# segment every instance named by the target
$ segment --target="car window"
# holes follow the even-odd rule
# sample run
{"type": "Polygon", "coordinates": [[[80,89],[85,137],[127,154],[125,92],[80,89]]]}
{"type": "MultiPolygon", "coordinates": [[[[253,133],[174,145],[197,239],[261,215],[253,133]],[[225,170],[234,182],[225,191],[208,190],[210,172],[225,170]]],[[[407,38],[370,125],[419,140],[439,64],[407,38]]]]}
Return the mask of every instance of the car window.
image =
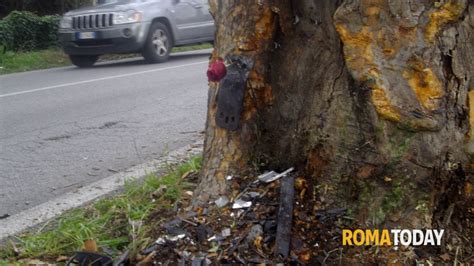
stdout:
{"type": "Polygon", "coordinates": [[[113,3],[117,2],[117,0],[98,0],[97,2],[99,5],[113,3]]]}

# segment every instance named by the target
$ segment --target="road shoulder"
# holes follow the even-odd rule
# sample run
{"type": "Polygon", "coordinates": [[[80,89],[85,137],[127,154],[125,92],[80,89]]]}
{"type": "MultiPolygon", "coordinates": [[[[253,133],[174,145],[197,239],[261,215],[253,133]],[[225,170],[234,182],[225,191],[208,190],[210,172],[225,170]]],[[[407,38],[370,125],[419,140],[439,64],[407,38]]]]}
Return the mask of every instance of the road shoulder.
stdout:
{"type": "Polygon", "coordinates": [[[4,219],[0,220],[0,240],[14,235],[52,219],[58,216],[64,212],[71,209],[76,208],[120,190],[123,186],[125,181],[132,178],[139,179],[150,173],[156,173],[161,174],[167,172],[167,165],[183,162],[188,160],[192,157],[202,153],[203,145],[202,139],[191,144],[180,148],[171,152],[159,159],[153,160],[100,180],[39,205],[27,210],[4,219]]]}

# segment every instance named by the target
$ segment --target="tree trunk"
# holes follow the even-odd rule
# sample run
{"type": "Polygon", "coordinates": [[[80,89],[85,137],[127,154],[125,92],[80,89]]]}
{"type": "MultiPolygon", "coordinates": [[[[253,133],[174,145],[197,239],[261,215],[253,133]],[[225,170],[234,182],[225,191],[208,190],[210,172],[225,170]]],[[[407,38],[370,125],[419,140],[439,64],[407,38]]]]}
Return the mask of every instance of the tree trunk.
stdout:
{"type": "Polygon", "coordinates": [[[469,131],[474,125],[474,114],[470,106],[474,101],[474,95],[469,92],[474,86],[474,1],[372,0],[332,1],[305,0],[293,1],[276,0],[240,1],[210,0],[211,10],[217,25],[215,46],[211,62],[232,55],[240,55],[253,60],[253,68],[248,77],[239,129],[233,132],[220,127],[215,123],[219,83],[210,82],[203,168],[196,198],[199,203],[229,192],[226,175],[245,175],[270,170],[283,170],[294,165],[306,178],[314,190],[309,200],[323,200],[325,205],[314,208],[347,207],[358,223],[368,226],[383,224],[408,228],[431,227],[434,221],[444,216],[447,206],[467,197],[472,186],[470,154],[474,154],[474,135],[469,131]]]}

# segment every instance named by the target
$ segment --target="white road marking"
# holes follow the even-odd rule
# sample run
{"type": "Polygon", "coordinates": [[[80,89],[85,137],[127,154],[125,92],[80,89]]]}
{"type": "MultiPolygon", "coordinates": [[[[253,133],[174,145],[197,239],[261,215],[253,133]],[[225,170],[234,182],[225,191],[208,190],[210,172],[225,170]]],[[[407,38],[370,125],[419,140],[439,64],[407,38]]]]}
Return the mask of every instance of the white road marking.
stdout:
{"type": "Polygon", "coordinates": [[[83,205],[96,200],[122,188],[126,180],[135,179],[141,179],[150,173],[158,173],[159,176],[167,172],[170,164],[178,163],[184,159],[188,160],[194,156],[202,153],[203,145],[203,140],[199,137],[194,143],[180,148],[159,159],[156,159],[115,174],[80,188],[75,191],[69,192],[25,211],[18,213],[4,219],[0,220],[0,242],[4,238],[18,234],[23,231],[54,218],[66,211],[83,205]]]}
{"type": "Polygon", "coordinates": [[[4,94],[0,96],[0,98],[10,97],[13,96],[43,91],[64,87],[79,85],[89,83],[106,80],[127,77],[142,74],[167,70],[196,65],[208,63],[208,61],[202,61],[193,63],[167,67],[154,69],[143,71],[124,74],[111,76],[100,78],[94,79],[75,82],[55,85],[46,87],[29,90],[23,91],[4,94]]]}

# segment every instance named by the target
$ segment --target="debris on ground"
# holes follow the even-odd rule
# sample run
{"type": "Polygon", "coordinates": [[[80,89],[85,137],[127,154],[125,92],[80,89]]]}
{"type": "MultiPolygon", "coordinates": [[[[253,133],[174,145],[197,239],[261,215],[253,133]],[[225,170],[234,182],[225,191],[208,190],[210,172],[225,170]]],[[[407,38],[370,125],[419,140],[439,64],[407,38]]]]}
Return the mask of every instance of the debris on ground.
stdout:
{"type": "Polygon", "coordinates": [[[295,254],[289,250],[294,250],[292,238],[294,234],[293,217],[294,207],[299,194],[295,192],[295,182],[296,175],[291,173],[295,169],[291,168],[280,173],[271,171],[257,177],[244,177],[234,176],[226,178],[232,185],[233,190],[229,197],[223,195],[205,206],[194,208],[182,204],[182,208],[175,217],[162,224],[157,230],[154,243],[141,251],[139,263],[150,260],[150,253],[155,258],[153,263],[165,265],[200,265],[223,264],[267,264],[277,262],[286,262],[307,263],[313,259],[309,251],[311,247],[301,239],[296,244],[296,249],[302,254],[295,254]],[[279,258],[273,255],[280,254],[279,258]]]}
{"type": "Polygon", "coordinates": [[[84,265],[97,266],[111,266],[113,265],[113,261],[110,257],[96,253],[88,252],[76,252],[66,264],[68,266],[84,265]]]}
{"type": "Polygon", "coordinates": [[[229,201],[228,197],[224,196],[222,196],[218,198],[215,202],[216,206],[219,208],[224,207],[229,201]]]}
{"type": "Polygon", "coordinates": [[[258,176],[258,180],[262,182],[269,183],[279,179],[280,178],[285,176],[294,170],[294,168],[290,168],[285,171],[279,174],[274,171],[270,171],[258,176]]]}
{"type": "Polygon", "coordinates": [[[285,259],[288,257],[290,248],[293,211],[294,197],[294,176],[288,176],[282,180],[281,184],[280,195],[280,203],[278,213],[277,232],[276,237],[275,256],[285,259]]]}
{"type": "MultiPolygon", "coordinates": [[[[413,249],[388,247],[375,249],[369,248],[362,250],[341,248],[342,228],[350,228],[354,220],[345,207],[327,208],[323,200],[315,196],[306,177],[298,175],[292,167],[280,173],[272,170],[258,176],[230,176],[225,179],[230,182],[231,192],[226,196],[220,196],[214,201],[210,201],[207,206],[191,207],[191,199],[182,200],[177,206],[175,214],[159,212],[155,214],[156,219],[170,215],[167,221],[158,223],[151,237],[155,242],[142,250],[136,260],[141,265],[247,265],[251,264],[272,265],[324,265],[358,263],[362,257],[366,263],[377,264],[405,257],[418,258],[413,249]]],[[[449,255],[443,255],[439,260],[447,259],[449,255]]]]}
{"type": "MultiPolygon", "coordinates": [[[[290,168],[282,172],[270,171],[262,175],[248,176],[234,176],[226,178],[230,185],[231,191],[225,196],[221,196],[205,205],[192,207],[192,195],[183,190],[183,197],[170,208],[158,208],[152,212],[144,223],[154,225],[144,238],[150,239],[149,244],[132,252],[124,251],[120,257],[115,259],[114,265],[248,265],[252,264],[265,265],[334,265],[361,264],[361,258],[365,264],[410,263],[433,265],[453,260],[457,255],[458,247],[450,246],[442,253],[436,253],[411,247],[368,247],[361,249],[341,247],[342,228],[351,228],[354,219],[346,207],[328,208],[324,201],[313,194],[311,181],[290,168]],[[410,258],[410,260],[399,260],[399,258],[410,258]]],[[[75,262],[86,263],[93,265],[109,265],[107,264],[92,264],[95,260],[110,264],[111,258],[97,253],[97,245],[93,240],[84,242],[84,250],[75,254],[73,258],[75,262]]],[[[184,174],[186,182],[197,184],[197,174],[184,174]]],[[[159,187],[151,201],[160,196],[167,187],[159,187]]]]}

